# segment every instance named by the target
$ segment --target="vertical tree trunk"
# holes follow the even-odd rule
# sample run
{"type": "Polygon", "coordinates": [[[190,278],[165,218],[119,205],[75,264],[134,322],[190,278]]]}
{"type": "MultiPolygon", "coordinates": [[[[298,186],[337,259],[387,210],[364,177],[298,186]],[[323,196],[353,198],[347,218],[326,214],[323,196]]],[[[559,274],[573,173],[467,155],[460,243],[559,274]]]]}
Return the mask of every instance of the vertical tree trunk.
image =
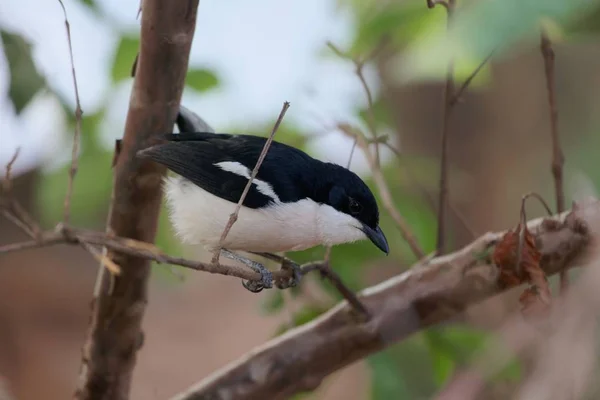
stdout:
{"type": "MultiPolygon", "coordinates": [[[[149,242],[154,241],[161,201],[161,179],[165,172],[163,167],[151,162],[139,160],[136,156],[137,151],[154,143],[156,134],[171,132],[177,113],[184,84],[190,49],[195,28],[198,0],[143,0],[140,52],[121,149],[116,159],[112,201],[107,231],[116,235],[149,242]]],[[[99,274],[95,292],[89,331],[83,351],[83,361],[79,384],[75,395],[76,399],[101,399],[122,400],[128,398],[136,355],[143,342],[141,324],[147,301],[147,282],[150,275],[150,265],[148,261],[117,254],[109,255],[123,269],[120,276],[112,277],[104,268],[99,274]]]]}

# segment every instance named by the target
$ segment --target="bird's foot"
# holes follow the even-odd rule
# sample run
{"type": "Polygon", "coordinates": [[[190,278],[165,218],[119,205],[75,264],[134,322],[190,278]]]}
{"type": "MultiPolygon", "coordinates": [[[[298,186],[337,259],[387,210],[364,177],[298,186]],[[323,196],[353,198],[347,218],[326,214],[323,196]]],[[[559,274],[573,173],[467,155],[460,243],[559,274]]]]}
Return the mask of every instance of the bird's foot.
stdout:
{"type": "Polygon", "coordinates": [[[261,264],[257,262],[241,256],[223,248],[220,253],[225,257],[242,263],[260,274],[261,276],[260,280],[252,281],[242,281],[242,285],[248,290],[254,293],[258,293],[266,288],[268,289],[273,287],[273,276],[271,271],[261,264]]]}
{"type": "Polygon", "coordinates": [[[298,286],[304,274],[300,265],[296,263],[288,258],[273,253],[257,252],[252,252],[252,253],[273,261],[280,262],[282,270],[291,270],[292,276],[286,280],[281,279],[276,282],[276,286],[280,289],[285,289],[298,286]]]}
{"type": "Polygon", "coordinates": [[[300,266],[296,263],[288,259],[283,259],[281,266],[281,270],[291,270],[292,276],[286,280],[282,280],[277,283],[277,287],[280,289],[285,289],[298,286],[303,276],[303,272],[300,266]]]}

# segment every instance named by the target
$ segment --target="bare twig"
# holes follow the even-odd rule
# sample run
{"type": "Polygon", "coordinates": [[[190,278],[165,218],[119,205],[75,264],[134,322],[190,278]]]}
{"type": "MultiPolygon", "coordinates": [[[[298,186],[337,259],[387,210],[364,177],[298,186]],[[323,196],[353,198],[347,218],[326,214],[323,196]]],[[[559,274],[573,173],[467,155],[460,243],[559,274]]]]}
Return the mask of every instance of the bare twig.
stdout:
{"type": "MultiPolygon", "coordinates": [[[[373,139],[377,137],[376,121],[375,117],[373,96],[364,76],[364,64],[376,55],[381,48],[376,48],[374,52],[367,57],[361,60],[353,58],[348,54],[347,54],[342,51],[329,40],[326,44],[335,54],[342,58],[350,60],[355,64],[355,72],[361,84],[367,99],[367,125],[370,133],[373,139]]],[[[376,165],[380,165],[380,152],[377,143],[375,146],[375,161],[376,165]]]]}
{"type": "Polygon", "coordinates": [[[391,216],[398,227],[404,239],[409,245],[414,255],[419,259],[423,258],[426,255],[419,245],[416,238],[408,225],[400,213],[394,205],[392,197],[380,167],[376,164],[373,156],[369,149],[369,145],[366,139],[361,132],[346,124],[338,124],[338,129],[356,140],[358,145],[362,150],[365,155],[381,197],[382,202],[385,208],[391,216]]]}
{"type": "MultiPolygon", "coordinates": [[[[541,35],[541,42],[540,46],[544,62],[545,75],[548,98],[552,144],[552,162],[551,169],[554,180],[555,191],[557,212],[562,212],[565,208],[565,203],[563,181],[563,173],[564,157],[560,142],[558,127],[558,111],[556,98],[555,81],[555,56],[551,41],[544,29],[541,35]]],[[[561,293],[567,290],[569,283],[568,271],[565,271],[560,274],[560,287],[561,293]]]]}
{"type": "MultiPolygon", "coordinates": [[[[444,113],[441,140],[440,175],[439,182],[438,219],[436,252],[439,256],[445,252],[445,248],[446,230],[445,226],[446,220],[446,211],[448,192],[448,139],[450,127],[450,120],[452,112],[452,101],[454,94],[454,65],[453,60],[450,60],[447,67],[447,74],[446,83],[444,91],[444,113]]],[[[448,0],[442,3],[438,2],[437,4],[444,4],[447,11],[447,20],[448,30],[452,25],[455,8],[455,0],[448,0]]],[[[428,1],[428,5],[431,9],[437,3],[428,1]]]]}
{"type": "Polygon", "coordinates": [[[246,197],[262,163],[269,149],[275,135],[291,103],[285,101],[271,133],[267,139],[260,154],[256,164],[237,204],[234,212],[230,216],[228,221],[221,235],[219,243],[219,247],[215,252],[212,259],[212,264],[218,264],[219,260],[220,252],[223,243],[232,227],[237,220],[239,212],[246,197]]]}
{"type": "Polygon", "coordinates": [[[549,216],[552,216],[552,212],[545,201],[542,196],[534,192],[532,192],[527,194],[522,197],[520,212],[519,229],[519,237],[517,249],[517,260],[515,264],[517,271],[517,275],[521,275],[521,266],[523,251],[527,218],[525,206],[528,199],[532,197],[538,200],[543,206],[547,212],[549,216]]]}
{"type": "MultiPolygon", "coordinates": [[[[392,151],[397,158],[403,165],[403,169],[408,177],[412,185],[418,188],[422,195],[427,201],[432,211],[435,213],[437,209],[437,204],[431,193],[424,187],[419,182],[413,173],[409,164],[402,155],[399,150],[386,141],[383,145],[391,151],[392,151]]],[[[449,198],[448,202],[448,206],[452,211],[463,226],[466,231],[470,233],[471,239],[475,239],[478,235],[476,231],[468,221],[462,212],[458,208],[454,207],[449,198]]]]}
{"type": "Polygon", "coordinates": [[[366,319],[370,318],[370,314],[368,310],[355,293],[344,284],[340,276],[331,268],[329,260],[328,261],[327,256],[325,261],[317,267],[323,277],[329,280],[330,282],[349,304],[352,309],[356,311],[358,315],[366,319]]]}
{"type": "Polygon", "coordinates": [[[87,251],[100,263],[102,267],[106,267],[112,274],[117,275],[121,275],[121,268],[112,260],[106,255],[99,251],[91,245],[89,243],[81,241],[80,243],[83,248],[87,251]]]}
{"type": "Polygon", "coordinates": [[[355,310],[358,315],[365,318],[369,318],[370,314],[366,308],[361,302],[356,294],[344,284],[339,275],[332,269],[330,263],[332,246],[328,246],[327,245],[323,261],[314,261],[303,265],[299,265],[293,261],[285,257],[270,253],[253,253],[282,264],[287,263],[296,267],[300,267],[304,274],[317,270],[318,270],[323,278],[328,279],[335,288],[350,305],[355,310]]]}
{"type": "Polygon", "coordinates": [[[367,111],[367,122],[371,136],[371,140],[375,145],[375,155],[373,156],[369,148],[370,141],[365,138],[362,133],[345,124],[338,124],[337,128],[354,139],[352,155],[356,144],[361,148],[366,157],[381,195],[384,206],[388,211],[396,223],[405,239],[413,252],[420,260],[425,254],[418,244],[408,225],[404,220],[398,210],[394,207],[392,198],[380,168],[379,148],[379,144],[388,142],[386,138],[381,139],[377,132],[374,110],[374,104],[372,95],[363,73],[363,67],[365,63],[369,58],[374,57],[381,48],[379,47],[364,60],[359,60],[352,58],[352,56],[343,52],[331,42],[327,42],[327,46],[337,55],[342,58],[350,60],[355,64],[355,72],[358,77],[365,92],[368,104],[367,111]]]}
{"type": "MultiPolygon", "coordinates": [[[[58,225],[56,230],[42,233],[38,240],[33,240],[0,246],[0,254],[46,247],[59,244],[81,245],[95,257],[97,257],[96,251],[90,251],[90,246],[99,246],[104,247],[114,252],[146,260],[154,261],[160,264],[166,264],[179,266],[193,270],[250,280],[259,280],[261,275],[250,269],[240,266],[220,264],[216,265],[169,255],[151,243],[111,235],[101,232],[58,225]]],[[[300,266],[304,274],[320,268],[325,261],[314,261],[300,266]]],[[[292,277],[292,272],[288,270],[273,271],[274,280],[286,280],[292,277]]],[[[262,256],[281,262],[285,261],[297,265],[293,261],[286,258],[264,253],[256,253],[262,256]]],[[[117,265],[113,270],[121,270],[117,265]]],[[[106,262],[104,258],[102,262],[106,262]]]]}
{"type": "Polygon", "coordinates": [[[73,55],[70,27],[65,6],[64,5],[62,0],[58,0],[62,8],[65,20],[65,25],[68,43],[74,90],[76,103],[75,116],[75,128],[73,140],[71,167],[70,165],[67,191],[64,203],[64,223],[68,224],[70,219],[71,200],[73,191],[74,179],[78,169],[78,159],[79,145],[81,134],[81,123],[82,111],[81,107],[73,55]]]}
{"type": "MultiPolygon", "coordinates": [[[[345,301],[316,319],[262,345],[171,399],[184,400],[215,398],[241,399],[246,398],[282,399],[318,387],[325,377],[355,361],[404,339],[418,331],[456,316],[470,306],[504,290],[498,283],[497,267],[481,254],[489,251],[505,233],[487,233],[462,250],[419,263],[402,274],[361,292],[361,300],[373,315],[368,321],[360,323],[348,316],[350,309],[345,301]]],[[[584,227],[596,223],[600,217],[600,203],[596,200],[588,205],[553,218],[554,224],[545,223],[545,218],[528,222],[528,229],[534,236],[542,254],[541,266],[547,275],[553,275],[563,269],[585,264],[594,253],[595,234],[584,227]]]]}
{"type": "Polygon", "coordinates": [[[12,189],[12,170],[13,166],[17,159],[20,153],[20,147],[18,147],[15,151],[13,155],[7,164],[5,168],[5,175],[3,181],[3,191],[6,193],[11,191],[12,189]]]}
{"type": "Polygon", "coordinates": [[[453,0],[426,0],[426,1],[428,8],[432,9],[433,8],[437,5],[440,5],[446,8],[447,10],[450,6],[450,4],[449,2],[453,0]]]}
{"type": "Polygon", "coordinates": [[[463,83],[459,89],[455,92],[450,102],[451,106],[455,105],[461,101],[462,96],[471,83],[472,81],[486,64],[490,60],[494,53],[493,50],[477,67],[467,78],[463,83]]]}
{"type": "Polygon", "coordinates": [[[41,232],[39,225],[23,207],[14,198],[12,194],[12,168],[18,157],[20,152],[20,148],[17,148],[5,168],[5,174],[2,180],[1,191],[2,197],[0,200],[0,210],[4,216],[21,229],[29,236],[33,238],[37,238],[41,232]]]}

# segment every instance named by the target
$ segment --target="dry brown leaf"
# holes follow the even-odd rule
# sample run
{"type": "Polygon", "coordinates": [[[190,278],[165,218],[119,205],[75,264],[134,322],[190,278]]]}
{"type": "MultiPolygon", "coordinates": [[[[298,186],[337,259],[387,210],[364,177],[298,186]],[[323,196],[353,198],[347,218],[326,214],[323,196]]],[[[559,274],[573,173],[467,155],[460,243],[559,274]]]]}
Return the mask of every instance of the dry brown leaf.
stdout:
{"type": "Polygon", "coordinates": [[[499,285],[504,288],[513,287],[525,283],[531,284],[520,297],[520,301],[523,306],[522,310],[524,314],[537,314],[548,310],[551,302],[551,292],[545,274],[540,265],[541,254],[536,245],[534,237],[525,225],[519,224],[515,229],[507,232],[496,246],[493,255],[493,260],[500,272],[498,280],[499,285]],[[519,247],[521,250],[519,259],[519,247]]]}

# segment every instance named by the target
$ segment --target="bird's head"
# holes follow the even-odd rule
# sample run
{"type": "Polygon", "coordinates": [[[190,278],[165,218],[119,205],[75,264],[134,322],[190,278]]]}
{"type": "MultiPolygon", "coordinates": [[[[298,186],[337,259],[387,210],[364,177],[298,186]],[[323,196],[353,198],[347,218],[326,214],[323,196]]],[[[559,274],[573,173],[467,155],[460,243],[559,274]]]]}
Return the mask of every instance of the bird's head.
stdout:
{"type": "Polygon", "coordinates": [[[362,236],[369,239],[374,245],[387,254],[389,253],[389,247],[385,236],[379,225],[379,211],[376,199],[370,189],[358,175],[343,167],[331,164],[326,164],[326,176],[321,178],[323,183],[322,194],[323,203],[334,209],[336,213],[336,227],[339,231],[340,242],[344,241],[343,236],[353,239],[362,236]]]}

